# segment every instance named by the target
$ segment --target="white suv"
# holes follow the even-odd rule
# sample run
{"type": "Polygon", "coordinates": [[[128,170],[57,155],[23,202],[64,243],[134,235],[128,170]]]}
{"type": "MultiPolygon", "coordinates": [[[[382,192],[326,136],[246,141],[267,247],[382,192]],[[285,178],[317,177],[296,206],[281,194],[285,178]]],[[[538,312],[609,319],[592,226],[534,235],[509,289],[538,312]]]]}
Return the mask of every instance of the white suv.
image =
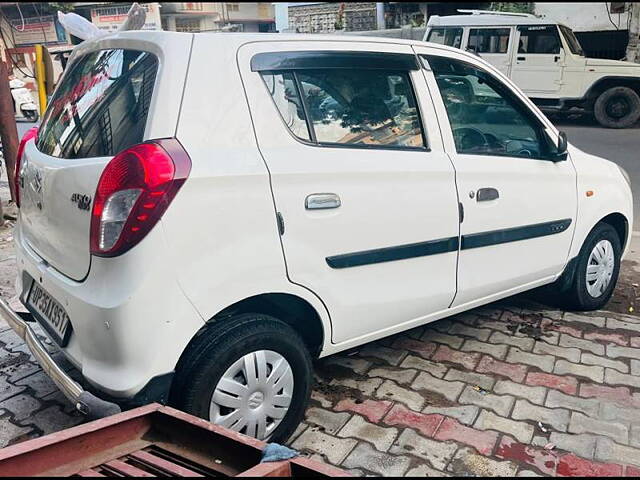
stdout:
{"type": "Polygon", "coordinates": [[[586,57],[579,42],[569,27],[527,14],[501,13],[471,10],[472,15],[430,16],[424,40],[449,45],[476,53],[511,79],[544,111],[564,113],[577,109],[593,114],[601,125],[611,128],[625,128],[633,126],[640,118],[640,64],[630,62],[586,57]]]}
{"type": "Polygon", "coordinates": [[[302,417],[312,384],[312,359],[352,348],[510,295],[554,282],[572,308],[594,309],[603,305],[612,293],[632,226],[632,197],[625,173],[613,163],[575,149],[515,85],[477,56],[446,46],[397,40],[294,35],[125,32],[78,45],[37,132],[32,130],[21,142],[18,182],[20,210],[15,236],[19,272],[16,287],[26,308],[83,375],[78,384],[56,365],[27,322],[0,302],[0,313],[27,342],[48,373],[80,410],[99,416],[114,411],[114,402],[127,407],[156,399],[249,435],[277,440],[288,437],[302,417]]]}

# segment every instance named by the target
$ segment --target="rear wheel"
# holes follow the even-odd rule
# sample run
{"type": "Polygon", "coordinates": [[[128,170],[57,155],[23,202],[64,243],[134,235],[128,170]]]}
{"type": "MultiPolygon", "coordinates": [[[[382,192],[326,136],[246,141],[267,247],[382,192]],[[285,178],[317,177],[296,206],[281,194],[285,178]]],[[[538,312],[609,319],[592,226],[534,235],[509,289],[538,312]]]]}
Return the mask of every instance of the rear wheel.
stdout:
{"type": "Polygon", "coordinates": [[[235,431],[263,440],[282,442],[290,436],[302,419],[310,393],[312,374],[311,358],[301,338],[289,325],[270,316],[255,314],[243,314],[214,325],[199,336],[186,354],[178,368],[170,402],[178,408],[235,431]]]}
{"type": "Polygon", "coordinates": [[[594,114],[597,121],[603,126],[610,128],[627,128],[633,126],[640,118],[640,96],[631,88],[621,86],[610,88],[599,95],[594,105],[594,114]]]}
{"type": "Polygon", "coordinates": [[[38,112],[35,110],[23,110],[22,113],[25,118],[28,122],[34,122],[38,120],[38,112]]]}
{"type": "Polygon", "coordinates": [[[590,233],[584,243],[578,256],[574,276],[566,296],[563,295],[563,302],[567,307],[578,310],[595,310],[603,307],[609,300],[613,293],[617,280],[620,266],[621,246],[617,231],[611,225],[604,223],[599,223],[590,233]]]}

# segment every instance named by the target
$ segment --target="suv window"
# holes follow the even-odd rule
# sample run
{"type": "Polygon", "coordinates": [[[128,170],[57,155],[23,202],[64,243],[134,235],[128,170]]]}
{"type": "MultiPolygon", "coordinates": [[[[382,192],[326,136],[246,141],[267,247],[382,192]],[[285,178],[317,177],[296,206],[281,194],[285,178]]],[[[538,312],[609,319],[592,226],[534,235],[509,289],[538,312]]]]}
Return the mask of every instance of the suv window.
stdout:
{"type": "Polygon", "coordinates": [[[584,56],[584,52],[582,48],[580,43],[571,29],[563,25],[559,25],[560,30],[562,33],[572,53],[580,56],[584,56]]]}
{"type": "MultiPolygon", "coordinates": [[[[290,75],[291,81],[295,80],[298,85],[294,95],[284,100],[281,93],[271,93],[283,119],[295,135],[304,139],[305,135],[298,122],[297,133],[290,125],[291,109],[295,110],[296,124],[304,114],[312,142],[323,145],[344,145],[380,148],[424,148],[425,144],[415,99],[408,74],[404,72],[379,70],[341,69],[302,70],[291,73],[263,72],[262,76],[269,90],[270,77],[290,75]],[[302,92],[304,112],[297,100],[297,92],[302,92]]],[[[293,85],[289,91],[294,92],[293,85]]]]}
{"type": "Polygon", "coordinates": [[[561,44],[558,31],[555,25],[545,26],[539,26],[519,26],[520,37],[518,49],[518,53],[541,54],[555,54],[559,53],[561,44]]]}
{"type": "Polygon", "coordinates": [[[451,125],[457,152],[465,154],[536,158],[547,158],[549,151],[549,146],[539,123],[533,118],[530,110],[513,94],[509,88],[490,74],[467,63],[443,57],[429,56],[427,60],[435,76],[451,125]]]}
{"type": "Polygon", "coordinates": [[[427,41],[430,42],[451,46],[460,49],[463,29],[458,27],[439,27],[431,29],[428,35],[427,41]]]}
{"type": "Polygon", "coordinates": [[[153,54],[134,50],[110,49],[89,53],[75,61],[58,86],[45,113],[38,137],[37,149],[46,154],[66,159],[111,156],[124,149],[142,141],[159,61],[153,54]]]}
{"type": "Polygon", "coordinates": [[[478,53],[507,53],[508,49],[510,33],[510,28],[484,28],[480,29],[470,29],[468,44],[468,46],[472,48],[478,53]]]}

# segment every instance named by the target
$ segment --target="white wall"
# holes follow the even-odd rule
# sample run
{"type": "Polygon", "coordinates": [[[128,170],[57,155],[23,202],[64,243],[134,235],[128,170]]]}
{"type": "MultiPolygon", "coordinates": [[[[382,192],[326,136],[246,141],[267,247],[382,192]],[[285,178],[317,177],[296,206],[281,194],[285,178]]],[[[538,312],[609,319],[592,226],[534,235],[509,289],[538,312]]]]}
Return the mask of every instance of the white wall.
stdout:
{"type": "Polygon", "coordinates": [[[562,23],[579,32],[586,31],[616,30],[616,25],[621,30],[625,30],[627,26],[628,15],[626,12],[621,14],[613,13],[608,13],[610,2],[596,2],[590,3],[582,2],[570,3],[566,2],[550,3],[536,2],[534,7],[536,15],[554,21],[562,23]]]}

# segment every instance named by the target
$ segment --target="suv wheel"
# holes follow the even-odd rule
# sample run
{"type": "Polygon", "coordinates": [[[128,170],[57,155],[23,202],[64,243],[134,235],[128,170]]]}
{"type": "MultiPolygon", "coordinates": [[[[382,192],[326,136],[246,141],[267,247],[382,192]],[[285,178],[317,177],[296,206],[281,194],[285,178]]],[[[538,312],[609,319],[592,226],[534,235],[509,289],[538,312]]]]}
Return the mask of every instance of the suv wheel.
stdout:
{"type": "Polygon", "coordinates": [[[600,94],[594,105],[594,114],[597,121],[603,126],[610,128],[628,128],[635,124],[640,118],[640,96],[633,89],[626,87],[612,87],[600,94]]]}
{"type": "Polygon", "coordinates": [[[303,417],[311,389],[312,365],[308,350],[299,335],[287,324],[270,316],[255,314],[242,314],[227,320],[222,320],[203,331],[186,353],[178,368],[172,392],[171,404],[185,411],[235,431],[263,440],[283,442],[291,435],[303,417]]]}
{"type": "Polygon", "coordinates": [[[577,260],[573,280],[564,300],[568,307],[578,310],[595,310],[603,307],[608,301],[613,293],[617,280],[620,266],[621,244],[616,230],[610,224],[600,223],[591,231],[582,247],[577,260]]]}

